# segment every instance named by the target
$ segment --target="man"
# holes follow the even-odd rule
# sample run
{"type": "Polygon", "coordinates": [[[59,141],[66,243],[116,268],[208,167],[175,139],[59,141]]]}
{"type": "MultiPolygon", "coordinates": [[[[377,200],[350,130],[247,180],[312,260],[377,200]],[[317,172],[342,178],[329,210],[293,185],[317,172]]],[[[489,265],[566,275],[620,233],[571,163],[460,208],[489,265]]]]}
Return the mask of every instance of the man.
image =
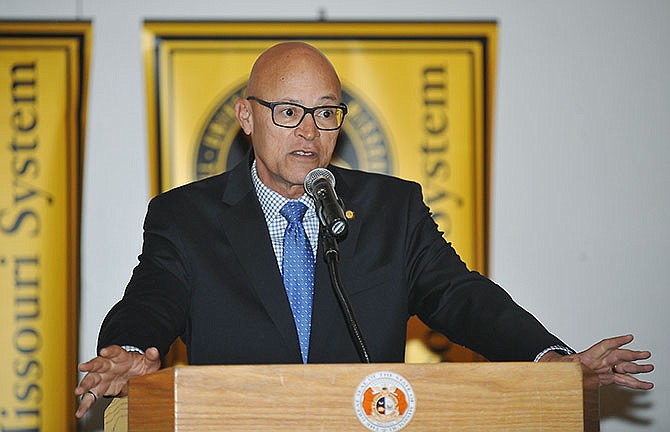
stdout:
{"type": "Polygon", "coordinates": [[[653,365],[638,365],[635,361],[650,358],[650,352],[620,349],[632,340],[632,335],[603,340],[582,353],[574,353],[491,281],[467,269],[453,249],[443,239],[422,200],[419,185],[390,177],[342,169],[329,165],[346,109],[341,103],[341,86],[333,66],[322,53],[305,43],[291,42],[273,46],[259,57],[251,72],[246,97],[236,103],[236,116],[244,133],[251,137],[253,153],[229,172],[172,190],[151,200],[146,219],[143,252],[122,300],[110,311],[101,328],[97,357],[79,366],[86,374],[74,393],[82,397],[76,416],[82,417],[99,396],[125,394],[128,379],[159,370],[160,358],[177,336],[186,342],[190,364],[289,363],[355,362],[359,359],[330,286],[314,203],[302,187],[306,174],[316,167],[327,167],[334,173],[338,192],[350,214],[348,236],[340,243],[341,273],[373,362],[403,362],[407,318],[415,314],[431,327],[492,360],[550,361],[578,359],[599,374],[601,384],[615,383],[637,389],[649,389],[653,386],[630,375],[653,370],[653,365]]]}

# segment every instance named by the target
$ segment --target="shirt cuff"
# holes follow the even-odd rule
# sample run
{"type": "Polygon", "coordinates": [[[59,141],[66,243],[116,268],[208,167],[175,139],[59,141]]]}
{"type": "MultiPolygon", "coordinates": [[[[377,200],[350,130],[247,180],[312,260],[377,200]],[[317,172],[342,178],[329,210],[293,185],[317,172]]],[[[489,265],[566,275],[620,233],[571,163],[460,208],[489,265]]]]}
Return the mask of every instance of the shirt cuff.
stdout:
{"type": "Polygon", "coordinates": [[[570,348],[566,346],[562,345],[553,345],[541,351],[536,357],[535,356],[534,362],[538,362],[542,356],[544,356],[547,352],[551,351],[555,351],[563,355],[568,355],[575,354],[576,352],[570,348]]]}
{"type": "Polygon", "coordinates": [[[146,354],[145,353],[143,350],[137,347],[129,345],[124,345],[120,347],[125,350],[125,351],[133,353],[138,353],[142,355],[146,354]]]}

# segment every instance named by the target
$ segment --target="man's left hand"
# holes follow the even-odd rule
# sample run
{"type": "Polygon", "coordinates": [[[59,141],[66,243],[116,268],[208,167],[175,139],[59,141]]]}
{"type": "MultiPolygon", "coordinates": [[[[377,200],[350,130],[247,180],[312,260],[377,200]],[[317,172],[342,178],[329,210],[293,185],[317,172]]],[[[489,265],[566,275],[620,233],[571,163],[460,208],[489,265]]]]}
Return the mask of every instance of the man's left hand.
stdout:
{"type": "Polygon", "coordinates": [[[630,388],[648,390],[653,388],[653,383],[638,379],[631,374],[646,373],[651,372],[654,368],[653,364],[638,364],[637,361],[649,359],[652,354],[648,351],[639,351],[620,348],[633,340],[633,335],[625,335],[602,340],[586,350],[575,354],[563,356],[556,352],[551,351],[542,356],[538,361],[572,361],[576,358],[583,364],[598,374],[600,385],[616,384],[630,388]]]}

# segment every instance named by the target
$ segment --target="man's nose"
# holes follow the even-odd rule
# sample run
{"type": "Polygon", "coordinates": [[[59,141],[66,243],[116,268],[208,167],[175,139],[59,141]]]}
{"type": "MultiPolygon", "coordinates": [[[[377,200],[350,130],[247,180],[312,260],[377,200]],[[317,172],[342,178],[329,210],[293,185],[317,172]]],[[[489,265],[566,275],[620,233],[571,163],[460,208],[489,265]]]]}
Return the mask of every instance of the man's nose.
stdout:
{"type": "Polygon", "coordinates": [[[314,115],[313,113],[307,113],[303,119],[296,129],[297,133],[302,137],[307,140],[312,140],[320,136],[320,132],[316,125],[314,115]]]}

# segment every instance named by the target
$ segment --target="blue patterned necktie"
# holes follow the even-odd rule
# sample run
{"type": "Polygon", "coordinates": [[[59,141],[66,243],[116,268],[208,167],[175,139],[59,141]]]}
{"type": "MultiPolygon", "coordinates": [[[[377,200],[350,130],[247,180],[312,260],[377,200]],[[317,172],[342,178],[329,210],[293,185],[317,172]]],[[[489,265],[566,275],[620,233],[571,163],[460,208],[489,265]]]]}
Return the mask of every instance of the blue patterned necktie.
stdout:
{"type": "Polygon", "coordinates": [[[280,209],[280,214],[289,221],[285,231],[283,241],[283,249],[282,270],[284,284],[293,314],[298,335],[303,363],[307,364],[311,324],[313,290],[314,284],[314,259],[313,252],[303,226],[302,219],[307,209],[306,205],[298,201],[289,201],[280,209]]]}

